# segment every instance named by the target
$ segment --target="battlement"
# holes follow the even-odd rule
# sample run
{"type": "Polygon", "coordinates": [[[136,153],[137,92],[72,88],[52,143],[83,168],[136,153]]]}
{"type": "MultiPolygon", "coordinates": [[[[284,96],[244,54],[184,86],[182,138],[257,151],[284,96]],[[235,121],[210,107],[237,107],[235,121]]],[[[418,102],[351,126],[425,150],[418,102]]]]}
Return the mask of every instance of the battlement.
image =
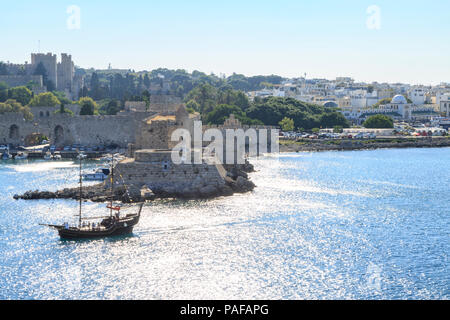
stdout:
{"type": "Polygon", "coordinates": [[[35,83],[37,87],[43,87],[43,79],[42,75],[0,75],[0,82],[4,82],[10,87],[24,86],[31,82],[35,83]]]}

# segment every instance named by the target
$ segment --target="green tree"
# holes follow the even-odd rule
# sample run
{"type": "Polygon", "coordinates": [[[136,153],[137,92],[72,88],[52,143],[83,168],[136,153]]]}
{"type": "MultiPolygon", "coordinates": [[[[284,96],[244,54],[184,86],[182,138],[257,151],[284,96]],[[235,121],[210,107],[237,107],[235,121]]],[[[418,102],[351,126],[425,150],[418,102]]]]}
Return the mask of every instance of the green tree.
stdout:
{"type": "Polygon", "coordinates": [[[90,84],[90,96],[95,100],[99,100],[103,97],[101,97],[102,93],[102,89],[101,87],[99,78],[97,73],[95,72],[94,72],[91,77],[90,84]]]}
{"type": "Polygon", "coordinates": [[[120,103],[118,100],[111,100],[108,104],[106,110],[108,115],[115,115],[121,110],[120,103]]]}
{"type": "Polygon", "coordinates": [[[385,115],[380,114],[369,117],[362,125],[366,128],[394,128],[394,123],[392,118],[385,115]]]}
{"type": "Polygon", "coordinates": [[[16,87],[9,89],[8,93],[8,97],[15,100],[23,105],[28,105],[32,98],[33,94],[27,87],[23,86],[18,86],[20,87],[16,87]]]}
{"type": "Polygon", "coordinates": [[[97,107],[98,107],[96,103],[92,98],[88,97],[82,97],[78,102],[81,108],[80,111],[80,115],[91,115],[98,114],[97,107]]]}
{"type": "Polygon", "coordinates": [[[245,117],[245,115],[239,107],[223,104],[217,106],[210,112],[205,116],[205,122],[209,124],[214,124],[219,125],[224,123],[227,118],[232,114],[234,114],[238,119],[244,117],[245,117]]]}
{"type": "Polygon", "coordinates": [[[4,82],[0,82],[0,102],[5,102],[8,98],[8,85],[4,82]]]}
{"type": "Polygon", "coordinates": [[[204,121],[209,124],[213,124],[220,125],[224,123],[230,116],[232,114],[243,124],[249,125],[256,124],[262,124],[260,121],[251,119],[247,117],[245,113],[237,106],[222,104],[217,106],[210,112],[204,117],[204,121]]]}
{"type": "Polygon", "coordinates": [[[147,72],[144,76],[143,83],[146,89],[149,89],[150,85],[150,79],[148,74],[147,72]]]}
{"type": "Polygon", "coordinates": [[[47,93],[42,93],[38,95],[33,97],[30,102],[29,105],[33,107],[41,106],[48,107],[54,107],[60,105],[61,103],[58,99],[54,94],[50,92],[45,92],[47,93]]]}
{"type": "Polygon", "coordinates": [[[281,121],[279,123],[280,127],[281,125],[282,131],[286,132],[293,131],[294,129],[294,120],[286,117],[281,121]]]}
{"type": "Polygon", "coordinates": [[[65,92],[57,91],[53,91],[52,93],[56,96],[61,103],[65,105],[67,104],[71,104],[72,102],[72,101],[68,99],[65,92]]]}
{"type": "Polygon", "coordinates": [[[202,114],[204,114],[211,112],[217,104],[217,99],[218,89],[209,84],[205,83],[193,89],[187,96],[187,100],[193,100],[198,103],[200,107],[199,110],[202,114]]]}
{"type": "Polygon", "coordinates": [[[320,117],[320,126],[323,128],[329,128],[337,126],[348,128],[350,125],[348,121],[341,112],[329,112],[322,114],[320,117]]]}
{"type": "Polygon", "coordinates": [[[41,61],[37,66],[34,72],[34,75],[41,75],[43,78],[43,83],[47,88],[48,91],[53,91],[56,89],[55,85],[52,81],[48,79],[48,73],[45,67],[41,61]]]}
{"type": "Polygon", "coordinates": [[[0,75],[9,75],[9,73],[7,69],[7,65],[3,62],[0,62],[0,75]]]}
{"type": "Polygon", "coordinates": [[[12,99],[10,99],[3,103],[0,103],[0,114],[9,113],[22,113],[24,117],[27,121],[31,121],[33,119],[33,115],[31,112],[30,108],[27,106],[23,106],[18,102],[12,99]]]}
{"type": "Polygon", "coordinates": [[[61,102],[60,109],[55,111],[54,114],[67,114],[73,116],[74,116],[74,112],[72,110],[68,109],[65,108],[65,104],[61,102]]]}
{"type": "Polygon", "coordinates": [[[194,100],[189,100],[186,105],[187,109],[190,109],[198,112],[199,110],[200,112],[200,104],[198,103],[194,100]]]}

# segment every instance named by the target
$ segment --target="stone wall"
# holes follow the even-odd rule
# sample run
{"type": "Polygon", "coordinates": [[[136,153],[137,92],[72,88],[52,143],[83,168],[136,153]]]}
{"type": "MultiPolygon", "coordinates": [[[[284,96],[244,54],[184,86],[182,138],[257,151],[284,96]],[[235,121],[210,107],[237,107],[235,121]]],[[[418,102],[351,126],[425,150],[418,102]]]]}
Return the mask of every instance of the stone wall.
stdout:
{"type": "Polygon", "coordinates": [[[43,77],[40,75],[0,75],[0,82],[4,82],[5,83],[10,87],[26,86],[27,85],[31,82],[35,83],[34,84],[32,88],[34,93],[37,94],[47,91],[44,85],[43,84],[43,77]]]}
{"type": "MultiPolygon", "coordinates": [[[[78,144],[94,146],[103,145],[116,145],[122,148],[126,148],[129,143],[135,143],[137,133],[141,125],[142,115],[131,114],[114,116],[72,116],[65,114],[52,114],[57,108],[44,108],[32,108],[32,111],[38,115],[31,121],[25,121],[22,115],[13,113],[0,115],[0,144],[23,144],[27,136],[34,133],[41,133],[50,138],[52,144],[59,146],[78,144]],[[40,117],[40,112],[43,112],[44,116],[40,117]],[[46,115],[48,110],[49,116],[46,115]]],[[[145,113],[148,117],[151,113],[145,113]]]]}
{"type": "Polygon", "coordinates": [[[136,149],[168,149],[168,141],[169,133],[172,129],[175,124],[174,121],[166,120],[142,121],[138,134],[136,136],[136,149]]]}
{"type": "Polygon", "coordinates": [[[125,102],[125,106],[124,108],[126,112],[143,112],[147,111],[147,106],[145,101],[127,101],[125,102]]]}
{"type": "Polygon", "coordinates": [[[182,99],[171,95],[151,95],[150,98],[150,103],[149,107],[150,111],[160,113],[175,113],[179,107],[183,104],[182,99]]]}
{"type": "Polygon", "coordinates": [[[0,82],[4,82],[10,87],[24,86],[28,84],[30,82],[35,82],[39,87],[43,87],[43,79],[42,75],[0,75],[0,82]]]}
{"type": "Polygon", "coordinates": [[[119,163],[115,169],[115,181],[121,185],[141,187],[145,185],[155,192],[159,193],[176,194],[182,194],[185,196],[194,195],[197,193],[206,195],[209,194],[213,195],[225,186],[225,180],[226,172],[221,165],[210,165],[205,163],[196,165],[192,164],[174,164],[171,159],[172,150],[140,150],[135,152],[135,159],[127,159],[119,163]]]}

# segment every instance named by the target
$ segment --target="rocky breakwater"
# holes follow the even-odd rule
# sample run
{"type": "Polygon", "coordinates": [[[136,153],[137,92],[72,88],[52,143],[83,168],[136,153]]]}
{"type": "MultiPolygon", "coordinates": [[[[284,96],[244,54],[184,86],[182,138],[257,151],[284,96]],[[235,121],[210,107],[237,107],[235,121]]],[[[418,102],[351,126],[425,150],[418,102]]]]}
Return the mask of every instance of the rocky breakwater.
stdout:
{"type": "Polygon", "coordinates": [[[366,140],[309,140],[287,141],[283,141],[280,145],[280,151],[283,152],[332,151],[366,150],[385,148],[425,148],[450,147],[450,137],[405,138],[401,137],[397,137],[395,138],[382,138],[366,140]]]}
{"type": "MultiPolygon", "coordinates": [[[[204,163],[200,164],[174,164],[171,159],[171,151],[165,150],[141,150],[136,152],[134,159],[126,159],[115,166],[115,170],[113,194],[110,193],[111,188],[109,178],[103,183],[83,188],[82,199],[98,202],[106,202],[112,200],[125,203],[138,202],[160,198],[203,199],[225,196],[230,196],[236,193],[245,193],[253,190],[256,186],[249,178],[248,173],[253,172],[253,166],[247,162],[241,165],[225,165],[204,163]]],[[[42,199],[69,199],[80,200],[80,188],[67,188],[56,192],[42,191],[29,191],[22,195],[15,195],[15,199],[31,200],[42,199]]]]}

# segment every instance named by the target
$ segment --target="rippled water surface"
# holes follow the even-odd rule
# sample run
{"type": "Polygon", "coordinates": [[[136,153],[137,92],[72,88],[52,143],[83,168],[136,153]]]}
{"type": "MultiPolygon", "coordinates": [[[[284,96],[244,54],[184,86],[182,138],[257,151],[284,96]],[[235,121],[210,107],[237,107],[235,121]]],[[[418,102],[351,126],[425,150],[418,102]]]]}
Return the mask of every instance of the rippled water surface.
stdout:
{"type": "MultiPolygon", "coordinates": [[[[253,193],[208,201],[165,201],[148,204],[144,209],[143,216],[133,235],[103,240],[76,242],[60,242],[56,232],[38,223],[59,223],[76,220],[77,202],[64,200],[27,202],[11,200],[13,195],[32,189],[55,190],[77,184],[77,166],[70,162],[0,162],[0,299],[294,299],[450,299],[449,253],[450,215],[450,148],[285,154],[253,161],[257,170],[251,177],[258,187],[253,193]]],[[[103,215],[104,205],[87,203],[84,210],[90,215],[103,215]]],[[[134,211],[134,206],[125,210],[134,211]]]]}

